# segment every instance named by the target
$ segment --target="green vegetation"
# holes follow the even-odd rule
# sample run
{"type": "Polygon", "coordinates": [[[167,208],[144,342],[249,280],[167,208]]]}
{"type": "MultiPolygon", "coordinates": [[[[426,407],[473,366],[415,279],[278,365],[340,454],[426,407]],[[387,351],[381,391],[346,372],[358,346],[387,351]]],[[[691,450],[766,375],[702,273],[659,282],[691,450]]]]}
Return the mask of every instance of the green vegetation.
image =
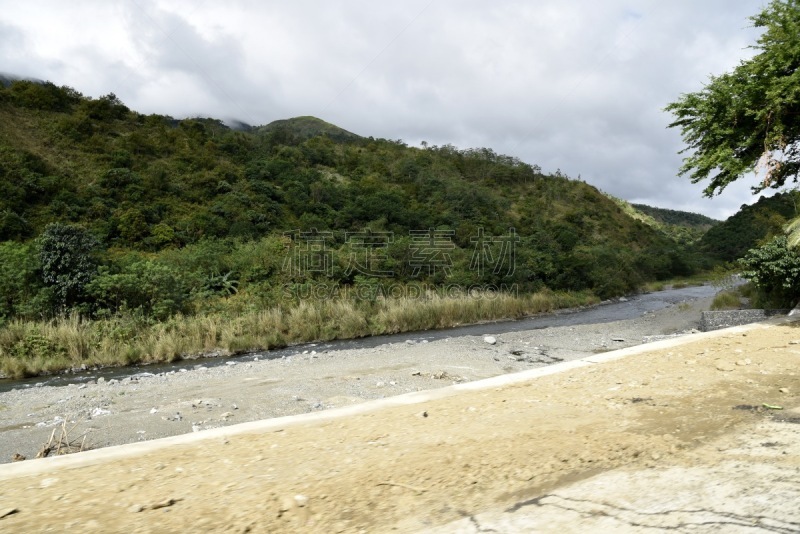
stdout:
{"type": "Polygon", "coordinates": [[[641,204],[630,204],[634,209],[649,217],[654,222],[653,226],[660,230],[677,242],[689,245],[695,243],[703,237],[708,230],[721,222],[703,215],[689,212],[654,207],[641,204]]]}
{"type": "Polygon", "coordinates": [[[662,224],[676,226],[681,226],[706,231],[720,222],[704,215],[690,212],[654,207],[642,204],[631,204],[634,208],[651,217],[658,222],[662,224]]]}
{"type": "MultiPolygon", "coordinates": [[[[713,78],[701,91],[684,95],[666,108],[677,118],[670,126],[680,128],[689,153],[680,172],[689,175],[693,182],[710,180],[704,194],[711,196],[721,191],[730,183],[753,172],[760,176],[753,190],[757,192],[769,187],[781,188],[790,180],[797,181],[800,164],[800,60],[800,3],[796,0],[773,0],[751,19],[755,27],[765,29],[754,47],[758,54],[742,62],[731,72],[713,78]]],[[[763,305],[790,306],[796,303],[800,289],[800,277],[796,256],[787,249],[787,240],[780,238],[766,240],[784,228],[791,234],[788,242],[794,247],[800,246],[800,221],[796,207],[797,192],[785,193],[770,203],[774,213],[765,212],[766,202],[763,198],[751,209],[742,209],[737,219],[711,229],[703,239],[705,249],[720,258],[729,260],[740,257],[749,249],[742,263],[747,270],[745,274],[758,289],[758,301],[763,305]]]]}
{"type": "Polygon", "coordinates": [[[744,269],[742,276],[750,280],[759,290],[756,299],[759,307],[774,308],[790,308],[796,304],[797,297],[800,293],[800,255],[796,250],[787,248],[787,236],[779,236],[763,245],[748,252],[741,262],[744,269]]]}
{"type": "Polygon", "coordinates": [[[612,196],[606,195],[613,201],[630,217],[651,227],[673,241],[685,246],[693,245],[705,234],[707,230],[719,222],[703,215],[687,212],[657,208],[639,204],[632,204],[612,196]]]}
{"type": "Polygon", "coordinates": [[[146,362],[172,361],[204,353],[233,354],[250,350],[283,347],[288,343],[316,340],[327,340],[448,327],[499,319],[513,319],[564,308],[598,303],[598,299],[589,293],[558,293],[544,291],[522,296],[499,293],[456,295],[423,294],[418,298],[310,300],[282,308],[246,309],[240,312],[212,312],[189,316],[174,315],[164,321],[156,321],[137,313],[121,313],[106,319],[84,320],[76,314],[47,321],[10,320],[0,331],[0,372],[10,377],[22,377],[86,366],[115,366],[146,362]]]}
{"type": "Polygon", "coordinates": [[[758,53],[748,61],[743,61],[731,72],[713,77],[701,91],[684,95],[666,108],[677,118],[670,126],[680,128],[689,153],[680,172],[689,175],[693,183],[710,180],[704,194],[711,196],[721,191],[730,183],[752,172],[761,171],[764,177],[753,189],[757,192],[769,187],[781,188],[789,178],[796,180],[800,165],[800,124],[798,120],[800,84],[800,4],[797,0],[773,0],[758,14],[751,18],[755,28],[763,28],[764,32],[753,47],[758,53]]]}
{"type": "Polygon", "coordinates": [[[717,294],[714,298],[710,307],[711,310],[733,310],[742,308],[740,295],[734,290],[724,290],[717,294]]]}
{"type": "Polygon", "coordinates": [[[6,372],[16,375],[75,366],[78,362],[121,363],[186,357],[196,351],[265,348],[290,342],[366,335],[509,317],[541,311],[533,301],[547,294],[548,308],[633,292],[646,282],[690,275],[711,263],[665,233],[635,219],[593,187],[485,148],[461,150],[449,145],[414,148],[397,141],[361,137],[309,116],[253,127],[238,125],[235,130],[214,119],[178,119],[132,112],[113,93],[93,100],[70,88],[27,81],[13,81],[0,87],[0,308],[0,354],[6,372]],[[508,300],[453,297],[448,288],[506,288],[508,300]],[[421,304],[404,296],[432,293],[440,298],[421,304]],[[199,324],[222,334],[208,337],[199,324]]]}
{"type": "Polygon", "coordinates": [[[259,127],[255,130],[262,135],[269,135],[273,134],[301,141],[305,141],[320,136],[326,137],[334,141],[343,142],[360,141],[362,137],[329,123],[315,117],[306,116],[288,119],[276,120],[264,126],[259,127]]]}
{"type": "Polygon", "coordinates": [[[709,230],[697,244],[699,250],[721,261],[731,262],[741,258],[750,250],[760,245],[774,236],[782,234],[785,226],[790,220],[798,215],[797,207],[800,203],[800,193],[794,191],[777,194],[769,198],[761,197],[755,204],[742,206],[739,212],[709,230]]]}

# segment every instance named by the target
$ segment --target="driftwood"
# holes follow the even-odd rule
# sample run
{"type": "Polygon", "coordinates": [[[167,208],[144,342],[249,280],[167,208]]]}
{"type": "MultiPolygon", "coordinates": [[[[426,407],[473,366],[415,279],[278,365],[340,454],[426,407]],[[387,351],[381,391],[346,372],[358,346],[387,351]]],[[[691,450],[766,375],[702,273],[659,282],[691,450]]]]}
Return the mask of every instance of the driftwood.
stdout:
{"type": "Polygon", "coordinates": [[[81,452],[87,449],[86,444],[86,433],[74,439],[70,439],[69,435],[77,427],[79,423],[75,423],[68,431],[66,420],[63,420],[61,427],[61,432],[57,437],[56,432],[57,428],[54,428],[47,443],[43,444],[35,458],[45,458],[52,454],[59,455],[81,452]]]}

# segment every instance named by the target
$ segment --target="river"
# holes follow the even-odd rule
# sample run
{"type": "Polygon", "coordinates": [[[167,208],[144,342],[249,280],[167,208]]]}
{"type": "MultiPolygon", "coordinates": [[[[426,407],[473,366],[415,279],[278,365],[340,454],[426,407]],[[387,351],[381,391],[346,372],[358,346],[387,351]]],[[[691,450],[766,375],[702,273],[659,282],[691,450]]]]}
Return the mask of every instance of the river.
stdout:
{"type": "Polygon", "coordinates": [[[200,365],[207,367],[222,365],[231,360],[274,359],[296,355],[306,351],[329,352],[362,348],[371,348],[404,341],[425,342],[454,337],[484,335],[490,330],[493,334],[558,327],[601,323],[639,318],[648,312],[653,312],[679,303],[713,296],[720,288],[709,284],[636,295],[585,309],[564,311],[517,320],[476,324],[445,329],[376,336],[372,337],[295,345],[282,349],[242,354],[234,357],[223,357],[186,360],[170,363],[99,369],[19,380],[6,379],[0,380],[0,393],[16,388],[48,386],[61,386],[73,383],[83,383],[102,377],[108,380],[119,380],[142,373],[161,373],[193,368],[200,365]]]}

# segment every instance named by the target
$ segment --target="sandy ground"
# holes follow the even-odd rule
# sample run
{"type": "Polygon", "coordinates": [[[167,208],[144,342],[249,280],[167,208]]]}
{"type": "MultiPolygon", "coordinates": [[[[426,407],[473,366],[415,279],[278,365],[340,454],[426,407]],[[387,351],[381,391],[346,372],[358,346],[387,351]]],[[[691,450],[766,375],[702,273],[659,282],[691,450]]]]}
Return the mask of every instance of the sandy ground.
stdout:
{"type": "Polygon", "coordinates": [[[490,324],[485,325],[485,334],[497,338],[494,346],[484,342],[484,336],[459,337],[426,343],[409,341],[372,348],[315,353],[313,346],[307,353],[278,360],[257,360],[252,356],[228,360],[230,365],[208,368],[202,360],[189,364],[188,371],[156,374],[145,372],[128,379],[78,385],[33,387],[0,393],[0,462],[10,462],[15,453],[33,459],[55,430],[60,433],[64,421],[72,438],[86,438],[87,446],[96,448],[159,438],[251,421],[318,411],[401,394],[435,388],[543,366],[642,343],[654,336],[689,331],[700,323],[700,310],[708,309],[711,299],[700,299],[645,315],[638,319],[601,324],[543,329],[495,335],[490,324]]]}
{"type": "Polygon", "coordinates": [[[115,448],[86,453],[84,462],[80,455],[0,466],[0,529],[10,532],[463,532],[648,532],[668,529],[683,532],[796,532],[800,530],[800,374],[800,326],[783,324],[725,331],[713,337],[704,334],[684,337],[681,344],[600,363],[560,363],[561,372],[502,386],[465,391],[471,383],[420,394],[429,400],[410,404],[392,399],[359,405],[363,412],[336,417],[345,410],[321,412],[317,420],[277,419],[259,431],[214,430],[193,435],[196,440],[123,455],[115,448]]]}

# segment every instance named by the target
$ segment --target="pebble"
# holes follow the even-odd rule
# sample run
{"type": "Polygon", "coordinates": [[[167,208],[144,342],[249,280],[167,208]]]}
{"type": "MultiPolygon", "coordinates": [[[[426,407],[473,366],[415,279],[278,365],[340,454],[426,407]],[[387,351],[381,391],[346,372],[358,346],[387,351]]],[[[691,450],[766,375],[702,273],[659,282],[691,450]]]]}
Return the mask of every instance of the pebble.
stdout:
{"type": "Polygon", "coordinates": [[[735,369],[735,366],[729,362],[719,362],[716,366],[717,370],[725,372],[732,371],[735,369]]]}
{"type": "Polygon", "coordinates": [[[491,345],[495,345],[497,341],[497,339],[493,336],[485,336],[483,339],[484,342],[491,345]]]}
{"type": "Polygon", "coordinates": [[[789,393],[789,389],[785,387],[782,387],[781,389],[780,387],[778,391],[781,393],[789,393]]]}

